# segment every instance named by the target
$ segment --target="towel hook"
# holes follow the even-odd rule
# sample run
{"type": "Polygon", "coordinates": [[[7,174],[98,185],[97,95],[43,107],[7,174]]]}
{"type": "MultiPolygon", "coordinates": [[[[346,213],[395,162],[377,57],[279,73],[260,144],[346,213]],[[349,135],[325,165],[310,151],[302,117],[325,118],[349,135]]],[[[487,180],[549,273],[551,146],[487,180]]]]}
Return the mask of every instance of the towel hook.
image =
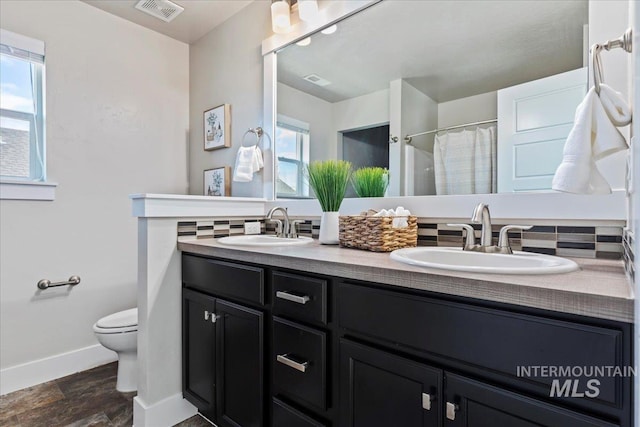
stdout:
{"type": "Polygon", "coordinates": [[[241,145],[244,146],[245,138],[249,133],[251,133],[255,134],[256,138],[256,143],[253,145],[257,146],[259,143],[261,138],[264,133],[263,129],[261,127],[257,127],[255,128],[250,128],[243,134],[242,141],[241,145]]]}
{"type": "Polygon", "coordinates": [[[602,68],[602,64],[600,56],[603,46],[599,44],[594,44],[591,49],[592,61],[592,65],[594,81],[594,86],[595,90],[598,95],[600,94],[600,86],[604,81],[602,68]]]}
{"type": "Polygon", "coordinates": [[[625,32],[619,39],[610,40],[603,44],[595,44],[591,47],[592,65],[594,76],[594,87],[597,94],[600,95],[600,85],[604,83],[602,62],[601,61],[600,54],[603,49],[608,51],[612,49],[621,48],[628,53],[632,53],[632,29],[628,28],[625,32]]]}

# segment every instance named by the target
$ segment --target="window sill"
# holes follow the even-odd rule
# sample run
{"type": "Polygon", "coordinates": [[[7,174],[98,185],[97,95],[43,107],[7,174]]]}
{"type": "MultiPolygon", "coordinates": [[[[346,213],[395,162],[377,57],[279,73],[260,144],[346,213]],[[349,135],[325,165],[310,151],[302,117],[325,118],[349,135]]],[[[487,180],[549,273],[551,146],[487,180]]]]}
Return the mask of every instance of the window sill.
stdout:
{"type": "Polygon", "coordinates": [[[55,200],[55,192],[57,185],[56,183],[46,182],[9,181],[0,181],[0,200],[30,200],[51,201],[55,200]]]}

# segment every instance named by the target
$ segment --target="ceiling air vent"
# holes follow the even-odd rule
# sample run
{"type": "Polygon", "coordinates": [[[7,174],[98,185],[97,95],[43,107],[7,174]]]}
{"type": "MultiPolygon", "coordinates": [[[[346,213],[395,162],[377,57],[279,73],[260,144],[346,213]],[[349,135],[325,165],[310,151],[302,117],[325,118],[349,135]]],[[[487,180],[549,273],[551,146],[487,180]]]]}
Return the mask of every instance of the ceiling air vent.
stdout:
{"type": "Polygon", "coordinates": [[[135,6],[135,8],[154,17],[166,22],[170,22],[181,13],[184,11],[184,8],[168,0],[140,0],[135,6]]]}
{"type": "Polygon", "coordinates": [[[322,87],[331,84],[331,82],[321,77],[316,74],[310,74],[302,78],[305,80],[309,82],[322,87]]]}

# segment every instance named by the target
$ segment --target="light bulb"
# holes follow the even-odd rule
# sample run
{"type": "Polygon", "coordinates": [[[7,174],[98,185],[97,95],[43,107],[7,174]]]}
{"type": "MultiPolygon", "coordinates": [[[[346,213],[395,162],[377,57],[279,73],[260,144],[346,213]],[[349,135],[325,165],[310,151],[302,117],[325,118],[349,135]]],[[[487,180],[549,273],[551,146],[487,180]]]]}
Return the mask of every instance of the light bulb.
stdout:
{"type": "Polygon", "coordinates": [[[298,0],[298,11],[300,20],[307,22],[311,22],[317,19],[318,15],[318,5],[316,0],[298,0]]]}
{"type": "Polygon", "coordinates": [[[279,34],[287,33],[290,29],[290,16],[289,5],[287,1],[283,0],[279,0],[271,3],[272,25],[272,29],[274,33],[279,34]]]}

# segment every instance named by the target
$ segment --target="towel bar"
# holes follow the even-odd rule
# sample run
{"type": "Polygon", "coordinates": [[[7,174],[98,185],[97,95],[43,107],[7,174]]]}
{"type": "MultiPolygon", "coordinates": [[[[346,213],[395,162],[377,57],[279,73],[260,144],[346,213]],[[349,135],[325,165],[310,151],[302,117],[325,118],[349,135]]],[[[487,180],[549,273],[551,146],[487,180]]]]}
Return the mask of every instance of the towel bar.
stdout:
{"type": "Polygon", "coordinates": [[[53,283],[47,279],[43,279],[37,282],[37,287],[41,290],[45,290],[52,287],[66,286],[67,285],[74,286],[80,283],[81,280],[79,276],[74,275],[69,278],[68,281],[55,282],[53,283]]]}

